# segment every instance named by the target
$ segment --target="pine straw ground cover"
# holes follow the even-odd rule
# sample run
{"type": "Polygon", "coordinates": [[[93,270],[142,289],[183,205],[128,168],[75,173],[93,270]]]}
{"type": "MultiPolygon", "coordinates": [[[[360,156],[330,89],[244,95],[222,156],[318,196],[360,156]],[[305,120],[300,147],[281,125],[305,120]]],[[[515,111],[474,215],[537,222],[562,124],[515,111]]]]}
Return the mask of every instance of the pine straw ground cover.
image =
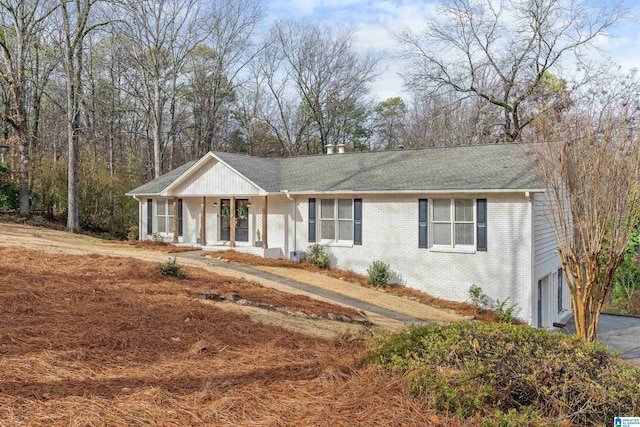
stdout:
{"type": "Polygon", "coordinates": [[[250,265],[272,266],[303,269],[327,275],[331,277],[370,288],[379,290],[381,292],[388,292],[400,296],[416,298],[421,302],[425,303],[438,308],[452,310],[466,316],[474,316],[479,320],[487,322],[501,322],[499,317],[495,312],[488,310],[484,310],[479,313],[472,304],[445,300],[433,296],[405,286],[392,284],[384,290],[367,283],[367,277],[363,275],[355,273],[351,271],[331,268],[327,269],[320,269],[306,262],[300,263],[288,260],[268,259],[253,255],[230,250],[225,251],[207,252],[206,255],[215,258],[219,257],[228,261],[250,265]]]}
{"type": "Polygon", "coordinates": [[[166,242],[155,242],[147,240],[124,241],[118,240],[108,240],[107,243],[119,244],[121,245],[123,244],[136,247],[142,249],[154,251],[156,252],[173,253],[189,252],[199,250],[201,249],[199,247],[187,246],[176,246],[170,243],[166,242]]]}
{"type": "Polygon", "coordinates": [[[374,366],[360,367],[366,346],[359,340],[314,338],[275,327],[254,323],[249,317],[200,303],[192,294],[225,286],[250,299],[276,303],[275,298],[286,297],[287,303],[301,309],[320,310],[319,304],[337,314],[355,315],[351,310],[266,289],[253,284],[187,268],[189,279],[181,280],[161,276],[154,264],[126,258],[60,255],[9,248],[0,249],[0,426],[109,426],[296,425],[338,426],[343,425],[464,425],[436,415],[425,407],[428,399],[412,397],[401,378],[374,366]]]}

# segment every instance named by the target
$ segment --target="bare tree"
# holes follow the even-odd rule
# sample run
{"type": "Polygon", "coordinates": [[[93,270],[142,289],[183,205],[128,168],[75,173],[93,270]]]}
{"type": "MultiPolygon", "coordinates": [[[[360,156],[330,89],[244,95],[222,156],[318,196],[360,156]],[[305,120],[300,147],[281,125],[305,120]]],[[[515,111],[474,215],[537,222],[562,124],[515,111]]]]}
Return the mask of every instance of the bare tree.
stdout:
{"type": "Polygon", "coordinates": [[[640,133],[631,120],[635,111],[635,102],[615,102],[610,99],[602,101],[592,95],[588,102],[574,108],[558,120],[548,121],[538,131],[540,142],[534,150],[535,158],[547,187],[550,209],[550,220],[555,231],[565,282],[569,286],[577,333],[588,341],[596,341],[599,315],[611,288],[613,276],[624,257],[625,246],[630,234],[640,219],[640,133]]]}
{"type": "Polygon", "coordinates": [[[80,120],[82,91],[82,74],[84,63],[84,55],[83,55],[85,39],[89,33],[98,27],[106,24],[102,22],[91,24],[90,19],[92,9],[99,0],[60,0],[60,6],[62,21],[62,44],[65,55],[63,62],[66,78],[67,124],[68,150],[68,194],[67,229],[74,231],[79,230],[78,201],[78,180],[77,176],[79,133],[81,124],[80,120]]]}
{"type": "Polygon", "coordinates": [[[432,19],[422,34],[416,34],[408,30],[397,34],[405,56],[411,59],[412,66],[404,75],[406,85],[414,89],[418,88],[430,92],[455,91],[461,96],[478,97],[500,110],[502,114],[500,138],[509,141],[517,140],[523,131],[542,110],[556,106],[554,102],[542,104],[533,101],[536,93],[553,72],[559,72],[562,61],[580,52],[624,15],[617,5],[599,7],[575,0],[520,0],[506,1],[480,0],[445,0],[437,16],[432,19]]]}
{"type": "Polygon", "coordinates": [[[314,25],[297,24],[293,22],[276,22],[272,29],[272,36],[281,53],[283,64],[302,101],[302,108],[308,109],[315,126],[320,146],[310,152],[323,151],[323,145],[340,143],[345,139],[344,130],[345,115],[356,117],[359,113],[360,102],[368,93],[368,85],[377,75],[377,68],[380,58],[370,55],[360,55],[353,50],[354,29],[336,29],[314,25]]]}
{"type": "Polygon", "coordinates": [[[185,58],[207,37],[201,21],[200,0],[128,0],[128,13],[126,18],[128,22],[127,38],[131,56],[140,74],[143,89],[142,94],[144,104],[148,105],[153,143],[153,168],[155,177],[162,175],[162,157],[167,145],[167,128],[171,128],[173,122],[166,126],[168,103],[176,96],[177,80],[185,65],[185,58]]]}
{"type": "Polygon", "coordinates": [[[58,6],[55,2],[34,0],[29,1],[21,0],[1,0],[0,5],[0,76],[8,84],[10,105],[9,114],[3,114],[2,119],[9,124],[15,133],[19,159],[19,169],[18,180],[20,195],[20,215],[26,215],[30,214],[29,187],[29,146],[31,142],[31,133],[29,117],[29,104],[27,79],[29,55],[29,50],[37,40],[45,22],[58,6]]]}

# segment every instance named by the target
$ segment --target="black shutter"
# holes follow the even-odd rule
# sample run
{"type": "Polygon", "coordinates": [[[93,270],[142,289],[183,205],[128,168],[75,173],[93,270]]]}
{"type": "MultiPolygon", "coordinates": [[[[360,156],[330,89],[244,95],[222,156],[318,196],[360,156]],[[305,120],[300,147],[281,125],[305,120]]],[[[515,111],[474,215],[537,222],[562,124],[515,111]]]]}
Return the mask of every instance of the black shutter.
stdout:
{"type": "Polygon", "coordinates": [[[152,235],[153,233],[153,200],[151,199],[147,199],[147,235],[152,235]]]}
{"type": "Polygon", "coordinates": [[[354,199],[354,245],[362,245],[362,199],[354,199]]]}
{"type": "Polygon", "coordinates": [[[316,198],[309,198],[309,219],[308,242],[316,242],[316,198]]]}
{"type": "Polygon", "coordinates": [[[560,268],[557,273],[558,279],[558,313],[562,312],[563,310],[563,301],[562,296],[563,292],[563,270],[560,268]]]}
{"type": "Polygon", "coordinates": [[[477,199],[476,203],[477,207],[477,251],[487,251],[487,203],[486,199],[477,199]]]}
{"type": "Polygon", "coordinates": [[[178,236],[182,237],[183,235],[183,201],[182,199],[178,199],[178,213],[177,211],[178,217],[178,236]]]}
{"type": "Polygon", "coordinates": [[[419,248],[428,248],[428,199],[419,199],[419,230],[418,228],[419,236],[419,248]]]}

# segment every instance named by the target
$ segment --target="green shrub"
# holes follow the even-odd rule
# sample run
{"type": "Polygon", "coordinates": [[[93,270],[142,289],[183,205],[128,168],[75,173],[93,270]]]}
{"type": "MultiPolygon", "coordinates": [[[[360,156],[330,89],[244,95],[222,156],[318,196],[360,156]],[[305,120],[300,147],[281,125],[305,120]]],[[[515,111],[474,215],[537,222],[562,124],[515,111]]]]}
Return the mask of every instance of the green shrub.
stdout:
{"type": "Polygon", "coordinates": [[[186,274],[183,270],[181,266],[177,263],[175,256],[173,260],[170,259],[167,261],[158,265],[158,269],[161,274],[182,279],[186,278],[186,274]]]}
{"type": "Polygon", "coordinates": [[[313,244],[307,249],[306,254],[306,260],[311,264],[319,268],[324,269],[329,268],[330,260],[329,256],[325,251],[325,247],[319,244],[313,244]]]}
{"type": "Polygon", "coordinates": [[[9,168],[5,164],[0,164],[0,213],[6,212],[7,210],[18,209],[19,205],[19,187],[13,182],[8,181],[7,179],[9,168]]]}
{"type": "Polygon", "coordinates": [[[499,317],[503,323],[508,323],[512,324],[516,322],[516,318],[513,314],[517,307],[516,303],[507,306],[508,297],[504,301],[496,300],[495,305],[494,303],[493,309],[499,317]]]}
{"type": "Polygon", "coordinates": [[[483,291],[481,287],[474,284],[469,288],[468,293],[472,304],[475,306],[476,312],[481,312],[488,307],[488,297],[483,291]]]}
{"type": "Polygon", "coordinates": [[[367,269],[368,278],[367,283],[380,287],[387,287],[389,283],[390,273],[390,269],[389,265],[381,261],[374,261],[367,269]]]}
{"type": "Polygon", "coordinates": [[[551,420],[566,417],[575,425],[609,425],[614,416],[631,416],[640,413],[640,370],[612,357],[607,348],[599,344],[587,343],[577,337],[517,325],[462,322],[446,326],[432,325],[414,327],[404,332],[383,337],[374,342],[365,360],[404,376],[413,395],[429,396],[438,410],[448,414],[481,419],[485,425],[538,425],[537,419],[551,420]]]}
{"type": "Polygon", "coordinates": [[[637,229],[631,235],[628,242],[627,242],[624,259],[614,275],[611,296],[611,304],[606,310],[622,314],[640,314],[637,306],[636,301],[640,292],[640,264],[638,256],[638,248],[640,245],[640,236],[637,229]]]}
{"type": "Polygon", "coordinates": [[[164,242],[164,240],[162,236],[157,232],[155,232],[151,234],[151,239],[154,244],[159,244],[164,242]]]}

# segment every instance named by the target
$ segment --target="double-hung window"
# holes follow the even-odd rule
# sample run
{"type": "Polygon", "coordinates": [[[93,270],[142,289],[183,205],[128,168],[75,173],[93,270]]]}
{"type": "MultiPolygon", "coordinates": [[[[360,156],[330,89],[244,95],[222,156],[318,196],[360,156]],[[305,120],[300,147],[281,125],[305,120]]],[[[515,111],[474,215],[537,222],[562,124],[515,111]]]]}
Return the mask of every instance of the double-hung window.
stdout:
{"type": "Polygon", "coordinates": [[[352,242],[354,239],[354,222],[353,199],[320,199],[320,206],[319,224],[320,228],[320,240],[327,242],[337,242],[335,241],[352,242]]]}
{"type": "Polygon", "coordinates": [[[157,208],[156,212],[157,222],[157,227],[158,233],[165,233],[165,234],[174,232],[174,209],[173,200],[165,199],[161,199],[157,201],[157,208]]]}
{"type": "Polygon", "coordinates": [[[475,236],[474,199],[434,199],[432,205],[431,225],[432,229],[432,245],[435,247],[473,247],[475,244],[475,236]]]}

